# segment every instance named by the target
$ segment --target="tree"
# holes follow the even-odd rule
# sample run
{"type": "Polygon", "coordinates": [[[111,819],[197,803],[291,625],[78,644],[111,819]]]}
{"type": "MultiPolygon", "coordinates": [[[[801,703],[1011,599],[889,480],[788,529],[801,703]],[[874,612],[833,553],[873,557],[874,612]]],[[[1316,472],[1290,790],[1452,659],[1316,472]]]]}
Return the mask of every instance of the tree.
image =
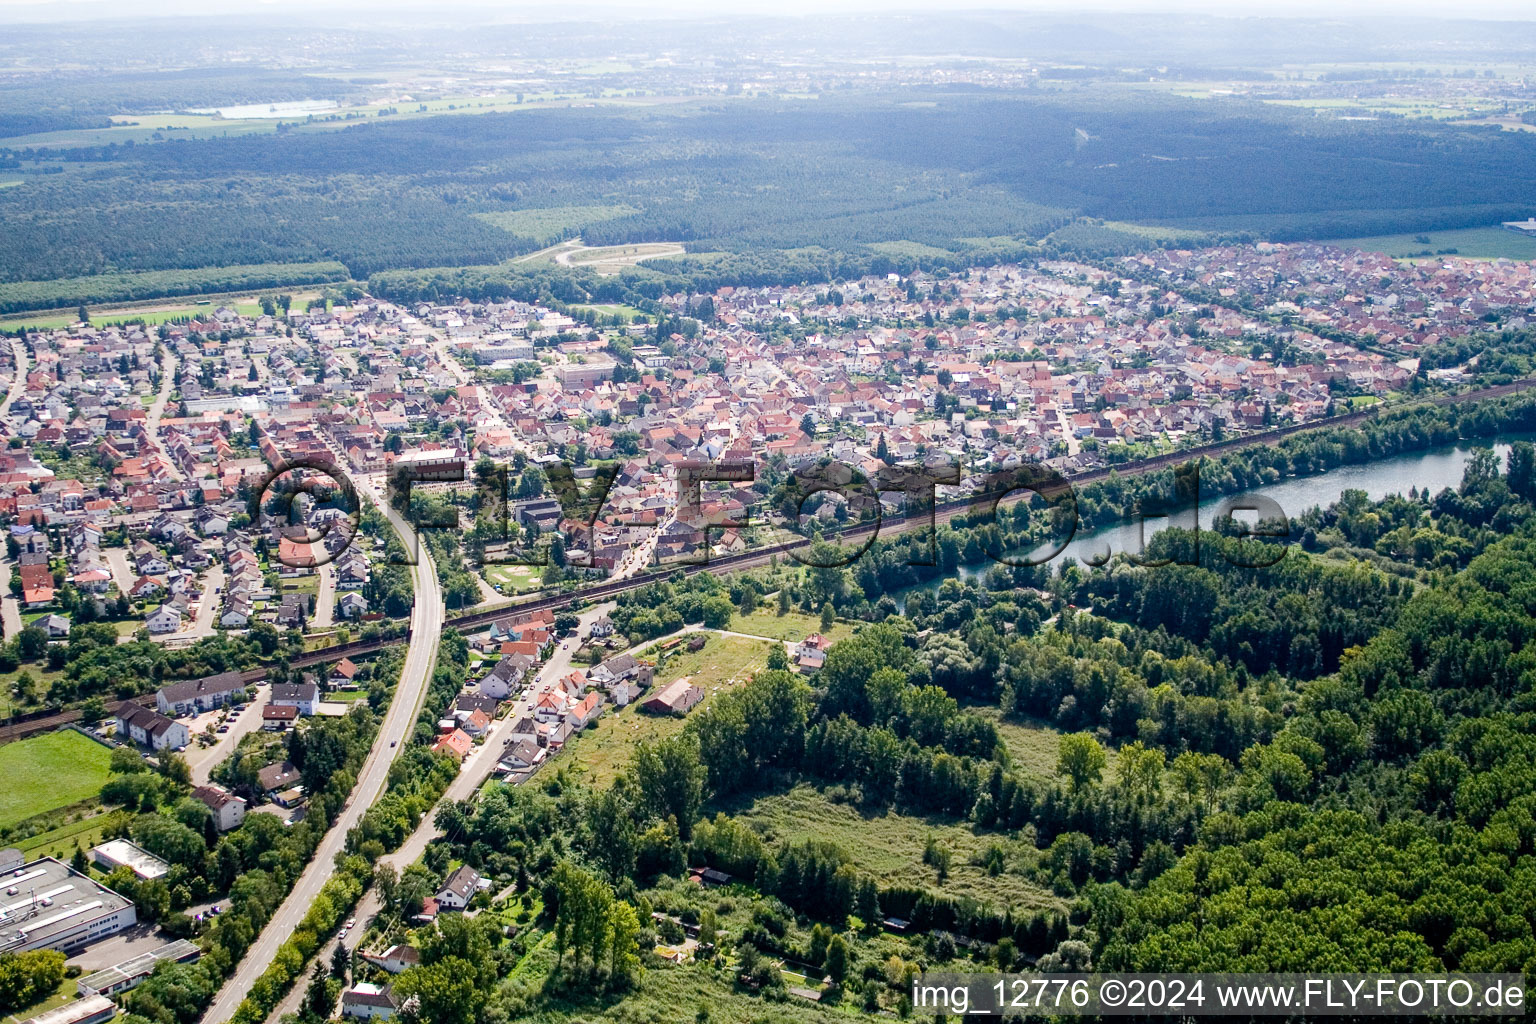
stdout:
{"type": "Polygon", "coordinates": [[[54,950],[37,950],[12,954],[0,954],[0,1011],[9,1012],[27,1007],[54,991],[65,978],[65,955],[54,950]]]}
{"type": "Polygon", "coordinates": [[[414,998],[419,1001],[418,1019],[431,1024],[473,1024],[478,1018],[487,993],[477,988],[473,966],[452,956],[437,963],[408,969],[396,977],[392,990],[401,1002],[414,998]]]}
{"type": "Polygon", "coordinates": [[[352,958],[351,953],[344,944],[338,942],[333,951],[331,962],[331,975],[345,984],[352,964],[352,958]]]}
{"type": "Polygon", "coordinates": [[[846,978],[848,966],[848,947],[842,935],[833,935],[827,945],[824,969],[826,974],[834,984],[841,985],[846,978]]]}
{"type": "Polygon", "coordinates": [[[820,616],[820,628],[823,633],[829,633],[835,623],[835,613],[830,603],[822,605],[820,616]]]}
{"type": "Polygon", "coordinates": [[[1513,442],[1508,458],[1508,467],[1506,481],[1511,491],[1520,498],[1531,500],[1536,497],[1536,445],[1524,440],[1513,442]]]}
{"type": "Polygon", "coordinates": [[[1161,750],[1146,747],[1140,740],[1124,745],[1117,755],[1117,774],[1120,785],[1134,797],[1150,800],[1161,790],[1161,778],[1164,765],[1164,755],[1161,750]]]}
{"type": "Polygon", "coordinates": [[[700,761],[698,743],[690,732],[653,742],[642,742],[637,745],[631,761],[633,773],[643,804],[654,817],[675,819],[680,838],[685,842],[689,839],[702,802],[705,773],[700,761]]]}
{"type": "Polygon", "coordinates": [[[1057,771],[1068,777],[1072,791],[1077,792],[1098,782],[1107,763],[1106,754],[1096,739],[1088,733],[1065,734],[1060,738],[1057,771]]]}
{"type": "Polygon", "coordinates": [[[324,965],[317,961],[314,967],[309,985],[304,998],[303,1007],[305,1015],[316,1020],[328,1020],[332,1015],[334,1004],[332,993],[332,981],[324,965]]]}
{"type": "Polygon", "coordinates": [[[609,945],[609,964],[612,983],[615,987],[630,987],[637,981],[642,970],[638,950],[639,920],[634,908],[627,902],[617,901],[613,905],[608,917],[609,945]]]}
{"type": "Polygon", "coordinates": [[[76,316],[78,322],[89,324],[90,320],[90,314],[87,306],[83,303],[77,307],[76,316]]]}

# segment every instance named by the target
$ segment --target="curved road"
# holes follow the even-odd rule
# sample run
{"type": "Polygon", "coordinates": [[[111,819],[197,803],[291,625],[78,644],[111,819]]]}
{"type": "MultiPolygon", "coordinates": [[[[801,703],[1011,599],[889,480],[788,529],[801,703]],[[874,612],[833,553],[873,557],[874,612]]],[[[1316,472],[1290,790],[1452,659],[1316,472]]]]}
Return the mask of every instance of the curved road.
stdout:
{"type": "MultiPolygon", "coordinates": [[[[415,597],[411,619],[412,637],[402,674],[383,724],[346,805],[325,836],[305,871],[206,1011],[202,1019],[209,1022],[229,1021],[252,985],[273,961],[279,947],[291,936],[334,869],[334,857],[343,850],[348,832],[384,791],[393,759],[406,748],[426,693],[444,617],[444,605],[435,566],[425,545],[420,545],[418,562],[412,569],[415,597]]],[[[409,525],[382,500],[373,487],[368,487],[409,551],[417,542],[409,525]]]]}

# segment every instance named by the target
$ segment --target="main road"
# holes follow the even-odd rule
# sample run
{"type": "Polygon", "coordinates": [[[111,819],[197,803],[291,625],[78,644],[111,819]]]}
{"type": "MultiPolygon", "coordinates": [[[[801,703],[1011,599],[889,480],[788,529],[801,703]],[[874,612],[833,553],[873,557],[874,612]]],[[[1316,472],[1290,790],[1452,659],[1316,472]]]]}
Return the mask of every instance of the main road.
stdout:
{"type": "Polygon", "coordinates": [[[203,1020],[212,1024],[230,1020],[249,989],[272,962],[280,946],[292,935],[334,869],[335,856],[344,849],[347,833],[384,791],[392,761],[405,749],[421,708],[434,664],[444,617],[444,604],[435,566],[425,545],[417,545],[411,526],[390,507],[374,485],[362,484],[386,515],[408,550],[417,549],[417,562],[412,568],[414,591],[410,642],[400,680],[374,744],[365,761],[351,795],[300,878],[203,1015],[203,1020]]]}

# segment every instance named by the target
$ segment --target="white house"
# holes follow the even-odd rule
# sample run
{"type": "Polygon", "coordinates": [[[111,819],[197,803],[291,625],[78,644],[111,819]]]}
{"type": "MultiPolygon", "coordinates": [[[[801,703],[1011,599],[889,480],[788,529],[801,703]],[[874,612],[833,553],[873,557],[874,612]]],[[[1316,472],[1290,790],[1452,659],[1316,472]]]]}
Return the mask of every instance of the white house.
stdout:
{"type": "Polygon", "coordinates": [[[168,603],[162,605],[146,618],[146,627],[151,634],[161,635],[175,632],[180,629],[183,617],[181,613],[174,605],[168,603]]]}
{"type": "Polygon", "coordinates": [[[368,983],[359,983],[342,992],[341,1013],[343,1017],[359,1019],[390,1018],[396,1015],[397,1009],[394,999],[387,986],[380,986],[368,983]]]}
{"type": "Polygon", "coordinates": [[[441,909],[456,910],[466,909],[477,890],[481,878],[475,870],[467,865],[462,865],[450,874],[436,894],[435,899],[441,909]]]}
{"type": "Polygon", "coordinates": [[[214,784],[194,788],[192,795],[208,807],[213,817],[217,830],[223,833],[239,826],[244,821],[247,803],[244,799],[214,784]]]}
{"type": "Polygon", "coordinates": [[[190,744],[190,734],[185,724],[160,714],[154,710],[125,701],[117,710],[115,717],[118,737],[156,750],[177,749],[190,744]]]}
{"type": "Polygon", "coordinates": [[[316,714],[316,702],[318,698],[318,686],[313,683],[273,685],[270,701],[271,706],[291,706],[299,709],[300,714],[310,716],[316,714]]]}

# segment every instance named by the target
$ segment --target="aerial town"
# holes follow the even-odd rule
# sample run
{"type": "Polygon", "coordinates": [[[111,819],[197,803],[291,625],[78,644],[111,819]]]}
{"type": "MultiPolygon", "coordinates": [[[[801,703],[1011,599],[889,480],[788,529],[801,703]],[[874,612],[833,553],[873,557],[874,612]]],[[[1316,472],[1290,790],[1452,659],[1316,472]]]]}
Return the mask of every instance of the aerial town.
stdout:
{"type": "MultiPolygon", "coordinates": [[[[1413,386],[1419,350],[1475,331],[1526,326],[1533,265],[1446,257],[1418,265],[1315,245],[1260,245],[1199,251],[1161,250],[1096,266],[1063,261],[975,269],[963,275],[868,278],[831,288],[722,288],[715,296],[666,296],[661,338],[655,320],[511,303],[399,306],[365,297],[346,305],[245,315],[223,306],[175,323],[33,330],[7,354],[26,363],[3,401],[0,512],[12,517],[7,627],[40,613],[52,638],[68,636],[70,610],[88,596],[102,614],[172,644],[267,622],[281,629],[370,621],[381,612],[367,596],[374,547],[332,530],[317,557],[307,547],[338,509],[313,507],[302,525],[252,520],[250,500],[276,468],[315,458],[360,478],[382,478],[395,466],[516,466],[505,515],[523,540],[562,534],[576,564],[610,575],[694,553],[704,536],[675,517],[675,466],[690,459],[751,461],[762,476],[829,456],[868,474],[885,462],[950,463],[976,472],[1034,462],[1070,473],[1390,400],[1413,386]],[[583,481],[603,462],[619,468],[594,529],[564,513],[537,470],[567,462],[583,481]]],[[[717,489],[705,511],[717,521],[771,513],[763,478],[717,489]]],[[[540,584],[537,571],[480,565],[477,585],[485,602],[540,584]]],[[[754,539],[732,532],[711,542],[731,551],[754,539]]],[[[1423,376],[1454,385],[1464,374],[1453,366],[1423,376]]]]}
{"type": "MultiPolygon", "coordinates": [[[[364,296],[297,309],[288,296],[264,298],[257,312],[214,305],[178,320],[30,330],[4,350],[13,377],[0,412],[0,513],[8,517],[5,637],[33,636],[62,668],[83,628],[107,624],[120,641],[188,651],[219,638],[285,637],[298,658],[113,691],[106,707],[73,713],[72,732],[112,751],[113,780],[132,778],[139,757],[179,765],[216,851],[222,837],[335,812],[323,778],[298,762],[314,721],[345,721],[356,701],[380,705],[389,686],[379,639],[421,614],[397,551],[381,537],[386,483],[408,469],[420,493],[393,510],[415,514],[451,506],[463,528],[433,553],[466,644],[443,709],[425,728],[427,751],[458,766],[445,795],[466,800],[492,777],[516,786],[540,771],[609,711],[628,722],[686,717],[720,686],[667,667],[723,641],[692,625],[657,646],[616,626],[613,601],[564,612],[508,604],[517,595],[641,575],[711,549],[743,552],[787,525],[772,490],[785,471],[830,457],[869,475],[888,464],[957,465],[970,474],[1035,462],[1068,474],[1375,407],[1425,388],[1455,388],[1471,367],[1419,368],[1419,354],[1445,340],[1528,324],[1536,264],[1445,257],[1417,264],[1311,244],[1261,244],[1196,251],[1160,250],[1111,260],[977,267],[960,274],[869,277],[828,287],[722,288],[712,295],[666,295],[655,310],[467,302],[400,305],[364,296]],[[712,532],[678,516],[678,466],[699,459],[757,466],[747,478],[711,485],[701,502],[711,524],[753,520],[765,526],[712,532]],[[272,476],[284,471],[354,481],[358,509],[326,497],[273,506],[272,476]],[[583,485],[606,465],[614,480],[594,518],[577,516],[549,481],[558,466],[583,485]],[[487,504],[470,498],[498,478],[504,490],[487,504]]],[[[90,1024],[165,962],[192,962],[202,951],[189,941],[225,909],[146,826],[36,858],[5,850],[12,899],[0,924],[3,950],[61,949],[84,971],[76,999],[39,1023],[90,1024]],[[172,892],[146,925],[128,893],[172,892]]],[[[487,901],[494,881],[467,865],[410,866],[440,833],[431,815],[405,829],[391,864],[431,876],[402,913],[416,927],[487,901]]],[[[338,935],[360,968],[340,996],[341,1015],[372,1018],[400,1011],[388,979],[420,962],[413,946],[347,920],[338,935]]],[[[827,608],[816,630],[760,639],[774,661],[808,674],[824,665],[837,625],[827,608]]],[[[78,696],[68,673],[14,697],[41,706],[78,696]]],[[[666,947],[681,958],[699,948],[692,938],[666,947]]],[[[729,877],[706,867],[704,885],[729,877]]]]}

